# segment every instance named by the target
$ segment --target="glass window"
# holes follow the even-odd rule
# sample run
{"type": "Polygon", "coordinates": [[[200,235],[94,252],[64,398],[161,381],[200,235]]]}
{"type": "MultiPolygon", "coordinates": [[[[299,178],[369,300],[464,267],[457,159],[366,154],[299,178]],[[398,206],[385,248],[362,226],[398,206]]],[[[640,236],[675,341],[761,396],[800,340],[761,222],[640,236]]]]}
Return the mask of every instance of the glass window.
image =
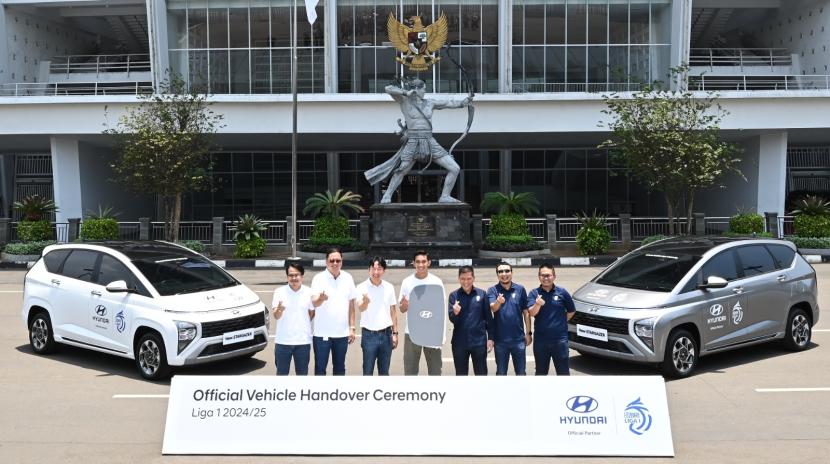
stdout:
{"type": "Polygon", "coordinates": [[[566,29],[565,10],[566,8],[564,2],[548,2],[545,9],[546,19],[545,29],[546,31],[546,39],[545,43],[553,45],[560,45],[566,43],[565,33],[566,29]]]}
{"type": "Polygon", "coordinates": [[[630,6],[630,39],[629,43],[634,44],[649,44],[649,7],[648,3],[632,3],[630,6]]]}
{"type": "Polygon", "coordinates": [[[608,27],[608,6],[604,4],[600,4],[596,1],[589,1],[588,10],[588,44],[608,44],[608,39],[607,29],[608,27]]]}
{"type": "Polygon", "coordinates": [[[58,273],[60,267],[64,262],[64,261],[69,254],[71,250],[63,249],[61,250],[56,250],[52,251],[44,256],[44,263],[48,271],[52,273],[58,273]]]}
{"type": "Polygon", "coordinates": [[[208,24],[209,48],[228,48],[228,13],[226,8],[208,8],[208,24]]]}
{"type": "Polygon", "coordinates": [[[776,267],[772,256],[763,245],[750,245],[737,248],[736,252],[741,264],[741,267],[744,277],[748,277],[774,271],[776,267]]]}
{"type": "Polygon", "coordinates": [[[777,264],[777,268],[782,269],[788,268],[792,265],[795,255],[795,250],[785,245],[766,245],[766,246],[775,259],[777,264]]]}
{"type": "Polygon", "coordinates": [[[240,283],[220,268],[204,258],[193,256],[176,256],[174,257],[161,257],[157,259],[146,259],[134,260],[133,263],[158,292],[162,296],[200,292],[235,286],[240,283]]]}
{"type": "Polygon", "coordinates": [[[609,4],[608,8],[609,22],[609,43],[614,44],[628,44],[628,3],[621,3],[615,2],[609,4]]]}
{"type": "Polygon", "coordinates": [[[567,3],[567,44],[586,44],[587,12],[587,5],[576,3],[567,3]]]}
{"type": "Polygon", "coordinates": [[[711,276],[715,276],[720,277],[728,281],[736,280],[739,276],[736,265],[734,250],[726,250],[713,257],[703,265],[701,274],[702,278],[701,283],[705,282],[711,276]]]}
{"type": "Polygon", "coordinates": [[[229,21],[229,48],[249,48],[249,36],[248,13],[247,8],[230,8],[228,13],[229,21]]]}
{"type": "Polygon", "coordinates": [[[67,277],[88,282],[94,282],[95,265],[100,255],[101,254],[93,251],[76,249],[67,257],[64,263],[61,274],[67,277]]]}
{"type": "Polygon", "coordinates": [[[206,48],[208,43],[207,36],[207,12],[203,9],[190,9],[187,14],[188,28],[188,48],[206,48]]]}

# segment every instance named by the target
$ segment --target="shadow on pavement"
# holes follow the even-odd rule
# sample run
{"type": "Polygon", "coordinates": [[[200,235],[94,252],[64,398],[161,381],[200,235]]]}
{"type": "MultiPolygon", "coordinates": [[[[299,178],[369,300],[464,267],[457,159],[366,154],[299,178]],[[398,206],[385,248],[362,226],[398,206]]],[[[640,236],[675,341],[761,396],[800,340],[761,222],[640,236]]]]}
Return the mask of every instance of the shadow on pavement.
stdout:
{"type": "MultiPolygon", "coordinates": [[[[28,343],[17,347],[17,351],[21,353],[81,367],[99,372],[98,377],[109,376],[113,375],[136,380],[141,380],[160,385],[170,385],[170,379],[155,382],[145,380],[140,376],[133,360],[116,356],[67,345],[59,345],[56,352],[48,355],[40,356],[34,353],[28,343]]],[[[242,357],[195,366],[186,366],[175,368],[171,374],[175,375],[244,375],[262,369],[267,363],[259,359],[247,357],[242,357]]]]}

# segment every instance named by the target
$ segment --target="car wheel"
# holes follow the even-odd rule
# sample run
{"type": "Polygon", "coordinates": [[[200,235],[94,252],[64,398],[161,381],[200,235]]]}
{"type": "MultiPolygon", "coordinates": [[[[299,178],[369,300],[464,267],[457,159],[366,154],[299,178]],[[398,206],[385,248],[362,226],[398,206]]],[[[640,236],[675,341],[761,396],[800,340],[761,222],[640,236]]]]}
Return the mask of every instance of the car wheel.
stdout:
{"type": "Polygon", "coordinates": [[[136,347],[135,358],[136,365],[142,377],[149,380],[159,380],[167,377],[169,373],[169,367],[167,363],[165,347],[163,342],[159,335],[155,333],[147,333],[141,337],[136,347]]]}
{"type": "Polygon", "coordinates": [[[792,308],[788,317],[784,342],[785,346],[789,349],[795,351],[801,351],[806,349],[810,344],[812,331],[811,330],[811,322],[806,312],[800,308],[792,308]]]}
{"type": "Polygon", "coordinates": [[[41,355],[48,354],[54,351],[56,346],[50,318],[47,312],[41,311],[34,315],[29,326],[29,336],[30,344],[34,352],[41,355]]]}
{"type": "Polygon", "coordinates": [[[672,332],[669,337],[665,352],[664,359],[661,365],[661,369],[664,375],[674,378],[681,378],[689,376],[695,368],[699,359],[699,351],[697,343],[694,336],[688,331],[683,329],[679,329],[672,332]]]}

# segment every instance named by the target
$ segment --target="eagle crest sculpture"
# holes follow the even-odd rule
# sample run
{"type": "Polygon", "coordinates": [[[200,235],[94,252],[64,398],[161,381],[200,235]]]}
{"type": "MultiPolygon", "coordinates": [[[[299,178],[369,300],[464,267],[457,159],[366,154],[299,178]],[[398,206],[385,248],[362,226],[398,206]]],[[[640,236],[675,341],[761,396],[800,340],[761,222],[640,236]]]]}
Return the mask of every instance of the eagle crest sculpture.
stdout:
{"type": "Polygon", "coordinates": [[[411,26],[407,26],[396,19],[393,13],[390,13],[387,23],[388,36],[395,48],[404,55],[395,59],[403,64],[413,71],[426,71],[432,65],[439,61],[440,57],[437,53],[444,45],[447,39],[448,29],[448,20],[443,12],[438,19],[428,26],[424,26],[419,16],[412,16],[410,20],[411,26]]]}

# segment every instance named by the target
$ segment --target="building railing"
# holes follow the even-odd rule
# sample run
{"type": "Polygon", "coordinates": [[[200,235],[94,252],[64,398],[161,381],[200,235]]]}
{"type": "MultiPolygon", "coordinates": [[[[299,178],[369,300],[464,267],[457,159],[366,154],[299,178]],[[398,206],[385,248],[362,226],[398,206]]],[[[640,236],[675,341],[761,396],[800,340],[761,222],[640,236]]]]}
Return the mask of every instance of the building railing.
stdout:
{"type": "Polygon", "coordinates": [[[689,76],[689,89],[703,91],[727,91],[731,90],[742,91],[771,90],[830,90],[830,75],[788,75],[766,76],[711,76],[704,74],[697,76],[689,76]]]}
{"type": "Polygon", "coordinates": [[[614,92],[632,92],[642,90],[643,84],[638,82],[622,83],[573,83],[551,82],[544,83],[540,82],[536,83],[532,82],[520,82],[512,84],[511,93],[561,93],[572,92],[591,93],[614,92]]]}
{"type": "Polygon", "coordinates": [[[154,92],[151,82],[134,81],[113,83],[108,82],[34,83],[22,83],[0,84],[0,97],[25,97],[50,96],[123,95],[133,95],[148,94],[154,92]]]}
{"type": "Polygon", "coordinates": [[[151,63],[149,54],[119,54],[117,55],[81,55],[59,56],[52,58],[49,70],[51,74],[62,74],[93,73],[97,76],[102,73],[125,73],[129,76],[131,72],[151,72],[151,63]]]}
{"type": "MultiPolygon", "coordinates": [[[[612,242],[626,244],[635,243],[653,235],[669,235],[669,219],[665,217],[633,217],[624,214],[619,217],[608,217],[605,224],[612,242]]],[[[548,215],[544,217],[526,218],[529,232],[536,241],[547,244],[552,250],[557,243],[574,243],[581,224],[578,218],[548,215]]],[[[209,221],[182,221],[179,226],[179,241],[191,240],[214,246],[233,246],[234,222],[220,217],[209,221]]],[[[729,217],[706,217],[702,214],[695,214],[692,221],[692,230],[688,229],[686,218],[674,218],[675,235],[721,235],[729,231],[729,217]]],[[[138,221],[124,221],[118,223],[118,238],[122,240],[164,240],[164,223],[143,218],[138,221]]],[[[290,243],[292,231],[289,219],[264,221],[267,229],[259,235],[271,246],[284,246],[290,243]]],[[[777,237],[789,237],[795,235],[794,217],[766,213],[765,218],[765,231],[777,237]]],[[[52,223],[53,229],[52,239],[61,243],[72,242],[80,237],[81,219],[69,219],[68,223],[52,223]]],[[[349,220],[349,228],[351,236],[365,245],[370,244],[370,227],[368,215],[359,219],[349,220]]],[[[473,239],[478,247],[491,232],[491,219],[475,215],[472,220],[473,239]]],[[[19,241],[19,222],[0,218],[0,243],[19,241]]],[[[307,242],[312,234],[314,226],[314,220],[297,220],[295,226],[298,243],[307,242]]]]}
{"type": "Polygon", "coordinates": [[[716,67],[755,67],[768,66],[772,71],[775,67],[792,66],[792,56],[787,49],[771,48],[692,48],[690,52],[689,65],[695,67],[708,67],[712,69],[716,67]]]}

